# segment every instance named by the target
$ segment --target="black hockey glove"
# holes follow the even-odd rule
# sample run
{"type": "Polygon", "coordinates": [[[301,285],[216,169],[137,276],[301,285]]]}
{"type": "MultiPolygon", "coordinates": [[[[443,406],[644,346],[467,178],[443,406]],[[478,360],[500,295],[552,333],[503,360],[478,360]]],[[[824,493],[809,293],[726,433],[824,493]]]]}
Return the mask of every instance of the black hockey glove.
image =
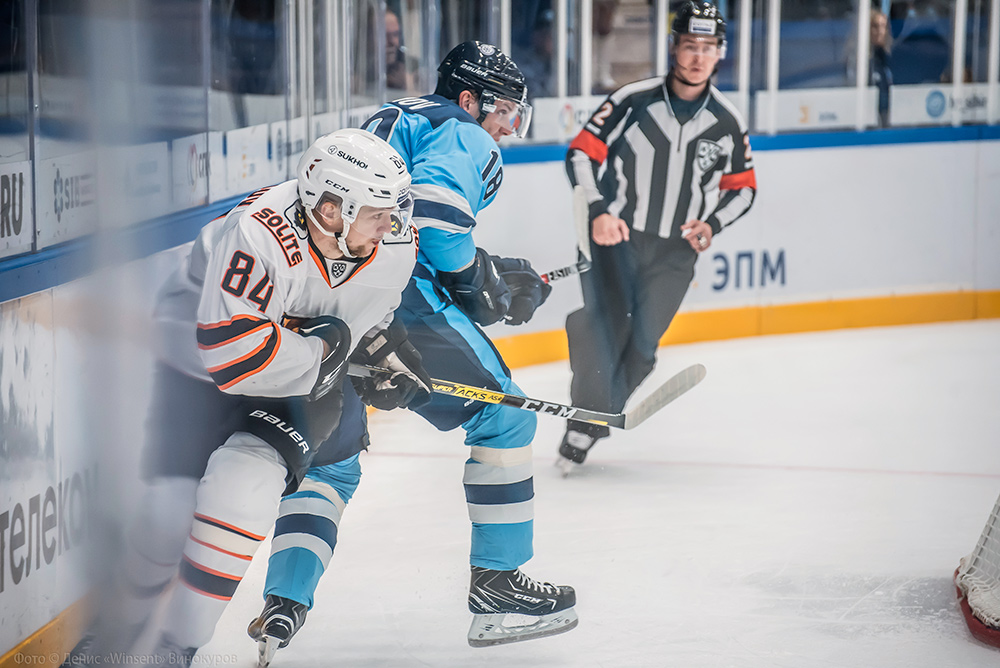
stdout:
{"type": "Polygon", "coordinates": [[[372,377],[352,377],[351,382],[363,403],[381,410],[391,410],[395,408],[417,408],[430,402],[432,382],[423,367],[421,355],[408,340],[405,326],[395,319],[386,329],[370,332],[363,337],[351,358],[352,363],[389,369],[390,373],[378,374],[372,377]]]}
{"type": "Polygon", "coordinates": [[[458,272],[438,272],[438,278],[442,286],[446,289],[457,306],[473,320],[482,325],[488,325],[499,321],[507,312],[511,304],[512,295],[509,288],[494,266],[490,255],[481,248],[477,248],[475,259],[469,267],[458,272]]]}
{"type": "Polygon", "coordinates": [[[510,289],[512,296],[511,303],[505,316],[505,322],[509,325],[519,325],[529,321],[537,308],[546,301],[552,289],[532,268],[528,261],[520,258],[505,258],[492,256],[493,263],[501,277],[510,289]]]}
{"type": "Polygon", "coordinates": [[[322,361],[316,383],[308,397],[311,402],[321,398],[333,389],[339,389],[348,369],[347,359],[350,352],[351,333],[347,325],[341,319],[331,316],[318,316],[304,321],[298,328],[298,333],[304,336],[315,336],[321,338],[328,344],[330,351],[322,361]]]}

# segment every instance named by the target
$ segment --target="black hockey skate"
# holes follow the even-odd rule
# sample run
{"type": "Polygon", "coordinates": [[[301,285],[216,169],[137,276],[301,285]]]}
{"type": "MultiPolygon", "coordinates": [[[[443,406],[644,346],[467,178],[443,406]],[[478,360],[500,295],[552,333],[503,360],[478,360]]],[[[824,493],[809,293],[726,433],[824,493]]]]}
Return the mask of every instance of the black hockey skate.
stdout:
{"type": "Polygon", "coordinates": [[[569,586],[560,586],[538,582],[525,575],[518,569],[507,571],[493,570],[473,566],[468,606],[474,617],[468,636],[469,644],[475,648],[529,640],[567,632],[579,623],[574,609],[576,598],[574,589],[569,586]]]}
{"type": "Polygon", "coordinates": [[[69,653],[59,668],[89,667],[97,664],[95,659],[99,660],[99,657],[95,657],[96,635],[94,631],[88,631],[78,642],[69,653]]]}
{"type": "Polygon", "coordinates": [[[131,624],[122,624],[110,630],[111,623],[101,624],[98,618],[65,658],[59,668],[86,668],[100,666],[104,668],[115,668],[120,665],[120,657],[126,655],[128,650],[135,644],[144,629],[148,619],[144,619],[140,622],[131,624]]]}
{"type": "Polygon", "coordinates": [[[567,430],[559,447],[559,458],[555,464],[562,470],[564,476],[568,475],[575,465],[583,464],[589,451],[599,439],[610,436],[610,428],[604,425],[569,420],[567,424],[567,430]]]}
{"type": "Polygon", "coordinates": [[[248,628],[248,635],[258,643],[258,668],[267,668],[277,649],[286,647],[291,639],[304,623],[308,609],[306,605],[286,598],[268,594],[266,598],[264,608],[260,616],[252,621],[248,628]]]}

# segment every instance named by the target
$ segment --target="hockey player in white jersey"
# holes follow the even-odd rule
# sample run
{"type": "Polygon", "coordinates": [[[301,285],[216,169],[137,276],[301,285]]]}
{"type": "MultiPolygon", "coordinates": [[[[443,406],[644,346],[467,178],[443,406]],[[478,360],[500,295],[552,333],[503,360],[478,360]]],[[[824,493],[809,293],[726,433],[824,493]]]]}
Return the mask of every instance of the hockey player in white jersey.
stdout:
{"type": "MultiPolygon", "coordinates": [[[[189,664],[198,648],[207,643],[259,545],[273,524],[281,495],[297,489],[311,463],[324,463],[359,478],[358,453],[368,445],[364,408],[349,382],[344,384],[349,355],[358,342],[392,330],[397,352],[379,360],[394,371],[378,387],[402,407],[428,400],[431,384],[404,332],[391,322],[415,263],[418,236],[409,223],[412,206],[409,175],[402,158],[386,142],[362,130],[342,130],[320,138],[306,150],[298,166],[298,178],[251,194],[230,212],[207,225],[161,293],[155,315],[161,337],[144,473],[152,484],[130,533],[123,577],[128,599],[116,601],[125,624],[138,630],[176,573],[178,580],[167,601],[157,656],[167,663],[189,664]],[[349,431],[335,431],[342,418],[349,431]]],[[[97,651],[125,650],[133,633],[120,642],[98,641],[97,651]]]]}
{"type": "MultiPolygon", "coordinates": [[[[477,213],[493,201],[502,181],[503,165],[497,141],[508,135],[524,136],[531,118],[524,78],[514,62],[493,45],[472,41],[455,46],[440,65],[436,94],[397,100],[382,107],[362,127],[390,142],[411,168],[415,224],[421,231],[421,245],[417,264],[397,313],[432,376],[504,392],[519,392],[500,354],[479,326],[501,321],[515,326],[529,320],[551,290],[524,259],[493,256],[476,246],[473,236],[477,213]]],[[[574,588],[533,580],[520,569],[533,555],[533,503],[532,442],[536,425],[534,413],[437,394],[426,405],[410,407],[443,432],[462,427],[469,450],[463,481],[472,528],[468,606],[473,618],[467,641],[477,647],[527,640],[569,631],[577,625],[574,588]]],[[[309,499],[311,489],[286,497],[279,512],[265,586],[266,606],[247,631],[259,643],[265,661],[270,659],[269,642],[285,646],[303,622],[318,583],[336,543],[339,508],[309,499]]]]}

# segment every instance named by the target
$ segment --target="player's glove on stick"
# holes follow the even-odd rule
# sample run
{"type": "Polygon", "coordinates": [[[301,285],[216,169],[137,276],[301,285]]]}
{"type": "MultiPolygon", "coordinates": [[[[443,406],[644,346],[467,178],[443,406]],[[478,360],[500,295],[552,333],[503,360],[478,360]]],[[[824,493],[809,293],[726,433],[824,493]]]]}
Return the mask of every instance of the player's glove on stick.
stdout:
{"type": "Polygon", "coordinates": [[[442,286],[446,289],[457,306],[476,322],[482,325],[488,325],[499,321],[507,312],[511,304],[511,291],[493,264],[491,256],[481,248],[477,248],[475,259],[469,267],[457,272],[438,272],[438,278],[442,286]]]}
{"type": "Polygon", "coordinates": [[[505,323],[511,325],[519,325],[528,321],[539,306],[545,302],[552,289],[533,269],[527,260],[519,258],[507,258],[490,256],[501,277],[508,286],[512,294],[511,303],[505,316],[505,323]]]}
{"type": "Polygon", "coordinates": [[[330,350],[322,361],[316,383],[307,398],[311,401],[318,400],[334,389],[339,389],[347,373],[351,334],[347,325],[341,319],[331,316],[318,316],[304,321],[298,328],[298,333],[304,336],[315,336],[325,340],[330,350]]]}
{"type": "Polygon", "coordinates": [[[365,404],[381,410],[391,410],[395,408],[417,408],[430,402],[432,381],[423,367],[421,355],[408,340],[405,326],[395,319],[387,328],[370,330],[361,340],[351,359],[352,363],[389,369],[390,373],[368,377],[352,377],[351,380],[358,395],[365,404]]]}

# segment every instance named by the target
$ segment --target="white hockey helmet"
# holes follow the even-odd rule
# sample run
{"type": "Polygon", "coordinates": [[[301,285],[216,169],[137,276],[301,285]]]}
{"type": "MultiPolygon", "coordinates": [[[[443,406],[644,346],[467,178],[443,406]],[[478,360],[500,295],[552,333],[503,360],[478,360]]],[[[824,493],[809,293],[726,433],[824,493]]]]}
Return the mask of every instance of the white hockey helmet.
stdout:
{"type": "Polygon", "coordinates": [[[341,201],[341,213],[344,223],[342,232],[334,234],[317,225],[322,233],[336,238],[341,249],[348,257],[352,257],[346,246],[346,237],[352,224],[363,206],[382,208],[394,207],[392,236],[401,236],[407,231],[413,202],[410,193],[410,177],[403,159],[387,142],[367,131],[349,128],[336,131],[321,137],[306,149],[297,167],[299,197],[308,213],[327,199],[335,197],[341,201]]]}

